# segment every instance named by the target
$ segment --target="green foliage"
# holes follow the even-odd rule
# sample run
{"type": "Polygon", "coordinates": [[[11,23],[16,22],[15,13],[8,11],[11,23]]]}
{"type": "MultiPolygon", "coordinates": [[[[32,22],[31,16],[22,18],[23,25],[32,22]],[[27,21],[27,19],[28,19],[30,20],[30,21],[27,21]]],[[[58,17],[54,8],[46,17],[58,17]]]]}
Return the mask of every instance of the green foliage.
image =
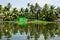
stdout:
{"type": "Polygon", "coordinates": [[[20,17],[19,19],[18,17],[18,21],[20,25],[24,26],[27,21],[28,23],[28,19],[24,17],[20,17]]]}
{"type": "Polygon", "coordinates": [[[59,12],[60,14],[60,8],[58,7],[59,8],[55,8],[53,5],[49,6],[47,5],[49,4],[45,4],[43,7],[43,8],[38,5],[40,4],[36,3],[35,4],[35,5],[28,3],[27,7],[28,5],[28,7],[24,9],[25,8],[21,8],[19,12],[17,8],[12,8],[14,9],[10,10],[11,6],[11,4],[9,3],[4,7],[3,8],[1,4],[0,7],[0,14],[2,11],[5,15],[5,18],[11,20],[13,20],[23,16],[30,19],[34,19],[47,21],[53,21],[57,19],[58,15],[59,12]]]}

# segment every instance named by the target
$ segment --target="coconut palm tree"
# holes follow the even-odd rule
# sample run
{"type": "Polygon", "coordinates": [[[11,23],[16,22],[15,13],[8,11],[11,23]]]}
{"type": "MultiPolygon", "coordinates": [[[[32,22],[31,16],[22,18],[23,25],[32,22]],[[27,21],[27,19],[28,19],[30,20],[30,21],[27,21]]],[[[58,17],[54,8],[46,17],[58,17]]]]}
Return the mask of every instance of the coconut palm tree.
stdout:
{"type": "Polygon", "coordinates": [[[7,5],[8,12],[10,10],[11,6],[11,4],[9,2],[7,5]]]}
{"type": "Polygon", "coordinates": [[[3,12],[10,11],[11,5],[9,2],[5,7],[4,6],[3,12]]]}
{"type": "Polygon", "coordinates": [[[16,19],[18,18],[18,13],[19,13],[17,9],[18,8],[13,8],[12,13],[12,17],[16,19]]]}
{"type": "Polygon", "coordinates": [[[48,18],[47,19],[48,15],[48,10],[49,8],[47,4],[46,3],[43,7],[42,12],[42,20],[47,20],[48,18]]]}
{"type": "Polygon", "coordinates": [[[35,13],[35,18],[38,19],[38,15],[39,15],[41,9],[38,3],[35,3],[35,9],[34,7],[35,13]]]}
{"type": "Polygon", "coordinates": [[[58,11],[56,11],[54,6],[52,6],[54,5],[50,6],[49,15],[49,20],[52,21],[56,19],[57,19],[57,14],[56,16],[57,12],[58,11]]]}
{"type": "Polygon", "coordinates": [[[57,17],[60,17],[58,16],[60,13],[60,7],[57,7],[56,10],[57,15],[56,13],[57,17]]]}
{"type": "Polygon", "coordinates": [[[27,7],[25,10],[25,12],[28,12],[29,11],[27,7]]]}
{"type": "Polygon", "coordinates": [[[4,12],[3,11],[3,8],[1,4],[0,6],[0,13],[4,12]]]}

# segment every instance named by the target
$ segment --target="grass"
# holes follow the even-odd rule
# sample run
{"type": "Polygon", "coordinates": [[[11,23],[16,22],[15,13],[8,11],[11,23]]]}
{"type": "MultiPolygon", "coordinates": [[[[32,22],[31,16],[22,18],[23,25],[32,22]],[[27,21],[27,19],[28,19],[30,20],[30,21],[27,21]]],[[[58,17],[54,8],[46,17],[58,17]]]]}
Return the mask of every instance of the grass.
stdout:
{"type": "MultiPolygon", "coordinates": [[[[44,21],[38,20],[35,20],[27,22],[25,20],[24,24],[32,23],[35,24],[45,24],[43,25],[54,23],[59,23],[57,22],[52,22],[44,21]]],[[[11,22],[19,24],[22,24],[17,21],[2,21],[5,22],[10,22],[11,24],[11,22]]]]}
{"type": "Polygon", "coordinates": [[[36,20],[28,22],[29,23],[41,24],[45,24],[44,25],[52,23],[56,23],[58,22],[53,22],[43,21],[39,20],[36,20]]]}

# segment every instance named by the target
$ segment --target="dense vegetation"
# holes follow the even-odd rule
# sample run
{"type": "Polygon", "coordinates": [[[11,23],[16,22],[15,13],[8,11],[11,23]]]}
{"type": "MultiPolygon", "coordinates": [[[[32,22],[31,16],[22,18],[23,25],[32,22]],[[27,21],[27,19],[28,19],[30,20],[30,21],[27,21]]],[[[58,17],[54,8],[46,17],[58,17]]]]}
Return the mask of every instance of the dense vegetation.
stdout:
{"type": "MultiPolygon", "coordinates": [[[[52,23],[53,24],[41,25],[41,24],[29,24],[24,26],[21,26],[22,25],[14,24],[14,23],[4,23],[4,26],[3,29],[2,28],[0,28],[0,38],[1,40],[4,38],[5,38],[6,40],[11,40],[12,39],[12,37],[15,37],[13,39],[16,39],[16,36],[17,38],[21,38],[21,36],[20,35],[23,35],[23,37],[26,37],[27,36],[26,40],[29,40],[31,39],[34,38],[34,40],[39,40],[40,36],[42,36],[43,34],[44,38],[42,37],[44,40],[48,40],[53,38],[55,39],[56,35],[57,35],[57,40],[60,35],[60,29],[59,29],[59,26],[58,26],[59,24],[52,23]],[[16,35],[19,34],[19,35],[16,35]],[[15,35],[15,36],[12,36],[15,35]],[[12,34],[14,34],[12,35],[12,34]],[[3,37],[3,36],[5,36],[3,37]],[[24,35],[25,34],[25,35],[24,35]],[[18,36],[18,37],[17,36],[18,36]]],[[[2,27],[1,25],[0,27],[2,27]]],[[[17,39],[17,40],[19,40],[19,39],[17,39]]],[[[23,39],[24,39],[24,38],[23,39]]],[[[21,40],[21,39],[20,40],[21,40]]]]}
{"type": "Polygon", "coordinates": [[[4,6],[0,5],[0,13],[3,13],[4,15],[4,20],[10,20],[8,21],[13,20],[19,19],[18,18],[23,16],[29,19],[34,19],[47,21],[53,21],[57,19],[58,17],[58,13],[60,13],[60,8],[58,6],[57,8],[53,6],[54,5],[49,6],[46,4],[42,7],[40,7],[38,3],[35,3],[35,5],[29,3],[27,4],[27,8],[23,9],[25,8],[20,8],[20,10],[19,10],[16,8],[11,9],[12,6],[9,2],[7,5],[3,7],[4,6]]]}

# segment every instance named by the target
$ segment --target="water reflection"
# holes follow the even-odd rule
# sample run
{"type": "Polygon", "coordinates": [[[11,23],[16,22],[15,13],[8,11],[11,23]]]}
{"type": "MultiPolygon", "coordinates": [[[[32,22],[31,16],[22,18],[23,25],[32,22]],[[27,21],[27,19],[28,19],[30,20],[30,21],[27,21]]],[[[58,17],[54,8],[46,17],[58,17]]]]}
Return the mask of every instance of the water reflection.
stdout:
{"type": "Polygon", "coordinates": [[[0,39],[5,40],[46,40],[50,40],[50,38],[54,38],[57,34],[58,37],[60,34],[60,29],[58,28],[60,28],[58,23],[54,23],[45,25],[41,24],[42,25],[38,24],[30,24],[23,26],[13,23],[4,23],[4,27],[0,26],[0,39]],[[15,36],[14,35],[19,36],[18,38],[20,38],[20,39],[13,38],[13,39],[11,38],[15,36]],[[21,35],[23,37],[25,37],[25,39],[23,38],[21,39],[21,35]]]}

